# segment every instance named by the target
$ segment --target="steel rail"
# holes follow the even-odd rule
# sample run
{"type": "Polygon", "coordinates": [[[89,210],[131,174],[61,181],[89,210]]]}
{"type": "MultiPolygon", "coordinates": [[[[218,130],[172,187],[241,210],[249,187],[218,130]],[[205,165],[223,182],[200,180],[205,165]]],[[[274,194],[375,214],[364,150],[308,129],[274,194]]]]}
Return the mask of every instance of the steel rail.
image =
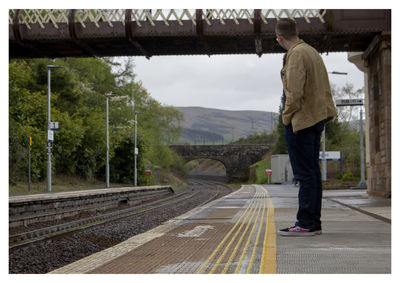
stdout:
{"type": "MultiPolygon", "coordinates": [[[[96,203],[91,205],[75,207],[66,207],[62,209],[57,210],[43,211],[36,211],[30,214],[17,216],[11,216],[9,220],[9,227],[19,227],[13,224],[21,222],[32,223],[37,223],[46,222],[41,219],[48,217],[56,217],[58,216],[62,218],[66,215],[70,215],[72,213],[79,213],[96,209],[96,211],[99,207],[99,205],[105,205],[103,204],[96,203]]],[[[164,197],[164,195],[170,194],[170,191],[164,191],[160,192],[149,192],[143,195],[140,195],[135,198],[135,201],[141,201],[142,203],[146,201],[150,198],[164,197]]]]}
{"type": "MultiPolygon", "coordinates": [[[[44,240],[47,240],[54,236],[59,236],[64,233],[73,232],[80,230],[114,221],[134,215],[147,212],[153,209],[162,207],[170,203],[164,203],[173,200],[179,200],[184,195],[188,193],[183,191],[183,193],[149,203],[125,209],[86,218],[56,225],[42,228],[9,236],[9,242],[10,248],[25,246],[32,243],[44,240]],[[142,211],[137,211],[146,207],[152,207],[142,211]],[[161,204],[160,206],[154,207],[150,206],[161,204]]],[[[193,196],[193,194],[189,196],[189,198],[193,196]]]]}
{"type": "MultiPolygon", "coordinates": [[[[188,197],[181,198],[190,192],[183,192],[179,194],[159,200],[138,206],[133,207],[104,214],[90,217],[57,225],[42,228],[22,233],[9,236],[9,248],[13,249],[26,247],[33,244],[65,236],[89,228],[95,227],[120,220],[125,218],[150,212],[150,211],[164,207],[173,203],[177,203],[186,201],[201,193],[201,191],[199,191],[186,196],[188,197]],[[156,207],[151,207],[158,204],[156,207]]],[[[198,180],[197,185],[215,185],[221,187],[228,188],[231,192],[233,189],[228,185],[213,181],[198,180]]],[[[197,206],[202,206],[218,198],[219,192],[217,192],[204,202],[197,206]]]]}

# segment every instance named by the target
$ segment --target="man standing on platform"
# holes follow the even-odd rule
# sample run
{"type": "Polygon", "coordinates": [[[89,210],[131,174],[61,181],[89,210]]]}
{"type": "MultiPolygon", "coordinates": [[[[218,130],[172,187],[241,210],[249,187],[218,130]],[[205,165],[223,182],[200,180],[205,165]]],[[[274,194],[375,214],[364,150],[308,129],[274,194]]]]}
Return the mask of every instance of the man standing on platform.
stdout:
{"type": "Polygon", "coordinates": [[[325,123],[336,116],[335,106],[333,101],[327,72],[323,60],[317,51],[298,37],[298,33],[295,21],[290,19],[282,19],[277,22],[275,30],[277,42],[288,52],[284,55],[281,75],[284,91],[284,109],[282,113],[282,119],[285,126],[285,135],[289,156],[295,179],[300,183],[298,198],[299,204],[297,215],[297,220],[293,227],[286,228],[279,231],[281,236],[312,236],[322,233],[321,221],[322,184],[319,163],[320,139],[325,123]]]}

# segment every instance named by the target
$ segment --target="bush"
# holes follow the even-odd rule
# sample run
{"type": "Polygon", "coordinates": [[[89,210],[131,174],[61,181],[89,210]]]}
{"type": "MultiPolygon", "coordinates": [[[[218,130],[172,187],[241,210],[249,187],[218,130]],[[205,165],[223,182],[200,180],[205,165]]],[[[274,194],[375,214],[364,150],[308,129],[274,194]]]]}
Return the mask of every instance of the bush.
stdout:
{"type": "Polygon", "coordinates": [[[349,168],[346,173],[343,174],[342,179],[344,181],[351,181],[353,178],[354,180],[354,176],[350,170],[349,168]]]}

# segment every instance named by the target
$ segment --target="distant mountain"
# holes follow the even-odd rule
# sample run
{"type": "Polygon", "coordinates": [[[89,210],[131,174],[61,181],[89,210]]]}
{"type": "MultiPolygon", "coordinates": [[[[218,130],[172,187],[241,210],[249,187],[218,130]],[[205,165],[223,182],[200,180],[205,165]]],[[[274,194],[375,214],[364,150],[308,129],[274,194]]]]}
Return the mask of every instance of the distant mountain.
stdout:
{"type": "Polygon", "coordinates": [[[259,111],[234,111],[214,109],[198,107],[175,107],[184,114],[184,120],[182,124],[183,130],[179,143],[200,144],[206,144],[213,143],[218,144],[231,142],[240,138],[248,136],[255,133],[262,133],[264,132],[271,133],[275,126],[279,117],[278,113],[259,111]]]}

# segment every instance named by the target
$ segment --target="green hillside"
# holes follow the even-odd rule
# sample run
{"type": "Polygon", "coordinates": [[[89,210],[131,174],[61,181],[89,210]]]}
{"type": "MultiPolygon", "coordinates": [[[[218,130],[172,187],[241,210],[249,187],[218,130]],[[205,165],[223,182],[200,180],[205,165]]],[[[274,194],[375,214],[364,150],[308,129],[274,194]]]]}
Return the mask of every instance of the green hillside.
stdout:
{"type": "Polygon", "coordinates": [[[271,133],[277,122],[278,114],[273,112],[255,111],[234,111],[214,109],[198,107],[177,107],[175,108],[184,114],[184,121],[181,123],[183,130],[179,143],[199,144],[214,144],[229,143],[256,133],[271,133]]]}

